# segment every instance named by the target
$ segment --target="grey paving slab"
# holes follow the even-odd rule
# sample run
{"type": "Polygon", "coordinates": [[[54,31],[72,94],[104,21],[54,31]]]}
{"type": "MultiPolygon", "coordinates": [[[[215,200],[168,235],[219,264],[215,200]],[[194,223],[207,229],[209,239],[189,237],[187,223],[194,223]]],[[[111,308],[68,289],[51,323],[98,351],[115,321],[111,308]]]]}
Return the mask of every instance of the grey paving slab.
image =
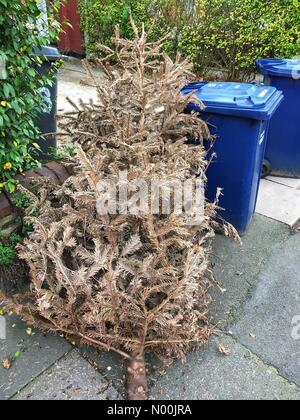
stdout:
{"type": "Polygon", "coordinates": [[[300,385],[300,272],[299,268],[300,254],[300,234],[296,233],[281,246],[277,246],[273,251],[272,257],[259,276],[259,283],[251,299],[244,305],[238,321],[230,328],[238,339],[267,362],[277,367],[282,375],[300,385]],[[248,333],[255,334],[256,340],[250,337],[248,333]]]}
{"type": "MultiPolygon", "coordinates": [[[[69,97],[72,101],[78,105],[80,99],[85,102],[89,102],[92,99],[98,102],[97,90],[92,86],[88,85],[87,81],[90,85],[91,82],[83,65],[81,60],[77,59],[74,59],[68,62],[60,69],[58,77],[58,113],[61,114],[75,110],[66,98],[69,97]]],[[[102,76],[98,69],[94,69],[97,78],[102,76]]]]}
{"type": "Polygon", "coordinates": [[[101,351],[95,348],[86,346],[81,346],[79,349],[80,354],[86,359],[96,366],[99,371],[107,380],[112,382],[114,386],[121,394],[125,396],[126,392],[127,365],[126,361],[114,352],[101,351]]]}
{"type": "Polygon", "coordinates": [[[5,400],[11,397],[22,388],[39,375],[61,357],[71,350],[71,346],[66,341],[60,337],[55,335],[45,335],[35,330],[29,335],[25,330],[29,327],[14,315],[10,316],[5,316],[6,322],[6,340],[0,340],[0,400],[5,400]],[[13,356],[19,350],[21,350],[21,354],[9,370],[3,369],[2,362],[5,358],[13,356]]]}
{"type": "Polygon", "coordinates": [[[288,187],[300,190],[300,179],[298,178],[289,178],[281,177],[269,176],[271,177],[267,177],[266,179],[271,181],[277,183],[288,186],[288,187]]]}
{"type": "Polygon", "coordinates": [[[289,227],[283,224],[259,215],[255,215],[247,232],[242,239],[243,243],[242,246],[236,243],[232,240],[219,235],[215,238],[213,243],[214,263],[215,263],[214,272],[217,279],[226,291],[223,295],[217,290],[213,291],[214,302],[211,307],[212,314],[216,321],[223,320],[228,322],[235,318],[236,311],[245,300],[250,293],[253,286],[257,284],[259,280],[258,275],[263,268],[270,257],[274,246],[284,243],[291,235],[289,227]]]}
{"type": "Polygon", "coordinates": [[[73,351],[61,359],[57,362],[34,381],[18,393],[13,399],[16,400],[118,400],[122,399],[118,393],[106,379],[99,373],[84,359],[80,356],[76,350],[73,351]]]}
{"type": "Polygon", "coordinates": [[[300,217],[300,189],[292,188],[289,186],[278,183],[265,179],[261,181],[261,182],[256,211],[260,214],[287,224],[292,227],[296,224],[300,217]]]}
{"type": "Polygon", "coordinates": [[[207,349],[189,355],[185,363],[176,362],[169,370],[167,375],[159,377],[151,390],[151,398],[159,400],[232,400],[300,400],[300,389],[280,377],[275,369],[265,364],[246,348],[229,337],[221,337],[211,343],[207,349]],[[222,355],[217,348],[221,342],[231,351],[229,356],[222,355]]]}

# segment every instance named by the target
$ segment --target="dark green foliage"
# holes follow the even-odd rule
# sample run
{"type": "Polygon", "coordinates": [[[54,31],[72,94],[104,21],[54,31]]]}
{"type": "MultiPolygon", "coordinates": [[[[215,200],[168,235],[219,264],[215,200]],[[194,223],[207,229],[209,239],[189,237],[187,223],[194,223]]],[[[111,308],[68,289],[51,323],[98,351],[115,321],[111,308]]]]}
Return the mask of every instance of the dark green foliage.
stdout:
{"type": "MultiPolygon", "coordinates": [[[[32,201],[30,196],[23,192],[21,193],[15,193],[11,194],[10,199],[11,201],[18,210],[16,214],[12,214],[9,219],[0,231],[0,266],[8,266],[13,263],[17,255],[16,247],[23,242],[23,240],[32,230],[32,225],[27,223],[24,219],[25,210],[32,206],[32,201]]],[[[35,209],[32,207],[32,214],[34,213],[35,209]]]]}
{"type": "Polygon", "coordinates": [[[12,264],[16,256],[15,246],[12,244],[10,244],[6,245],[0,242],[0,265],[8,265],[12,264]]]}
{"type": "Polygon", "coordinates": [[[14,205],[18,208],[27,208],[32,204],[29,196],[23,193],[16,193],[11,196],[11,199],[14,205]]]}
{"type": "Polygon", "coordinates": [[[160,0],[79,0],[82,28],[88,34],[86,47],[90,55],[95,56],[101,54],[102,50],[99,44],[103,44],[111,47],[113,44],[112,39],[113,38],[116,24],[120,26],[120,34],[125,38],[132,39],[134,35],[130,21],[130,10],[139,27],[143,22],[147,30],[153,23],[154,17],[158,20],[154,23],[154,27],[151,34],[152,39],[159,39],[166,29],[159,14],[160,0]]]}
{"type": "MultiPolygon", "coordinates": [[[[41,136],[35,122],[40,111],[44,100],[39,88],[51,85],[51,74],[41,78],[37,71],[37,67],[41,65],[44,59],[34,54],[34,47],[41,48],[49,44],[57,38],[58,25],[49,13],[49,30],[47,36],[40,36],[36,26],[36,21],[40,14],[36,0],[27,0],[25,5],[19,0],[0,0],[0,74],[0,181],[0,189],[4,188],[10,192],[14,192],[16,181],[12,180],[15,174],[38,164],[34,157],[33,150],[37,147],[36,140],[41,136]]],[[[60,2],[56,0],[49,2],[51,11],[57,13],[60,2]]]]}
{"type": "Polygon", "coordinates": [[[252,77],[255,70],[255,59],[262,57],[282,57],[289,58],[300,55],[300,0],[294,0],[146,0],[80,0],[80,9],[83,29],[88,35],[87,50],[92,55],[101,55],[100,44],[111,45],[114,27],[117,23],[120,27],[121,35],[127,38],[132,38],[132,30],[129,17],[131,9],[136,22],[140,25],[143,21],[147,30],[153,24],[152,36],[154,41],[165,34],[170,33],[170,39],[165,45],[165,49],[173,58],[179,50],[185,56],[190,56],[194,63],[195,69],[206,78],[212,68],[224,71],[223,78],[231,80],[238,79],[248,80],[252,77]]]}
{"type": "Polygon", "coordinates": [[[255,70],[255,59],[260,58],[291,58],[300,54],[300,4],[299,0],[239,0],[200,0],[203,5],[200,18],[197,24],[185,26],[179,45],[183,53],[191,56],[198,70],[205,76],[209,67],[221,68],[226,71],[225,77],[231,80],[240,79],[251,79],[255,70]]]}

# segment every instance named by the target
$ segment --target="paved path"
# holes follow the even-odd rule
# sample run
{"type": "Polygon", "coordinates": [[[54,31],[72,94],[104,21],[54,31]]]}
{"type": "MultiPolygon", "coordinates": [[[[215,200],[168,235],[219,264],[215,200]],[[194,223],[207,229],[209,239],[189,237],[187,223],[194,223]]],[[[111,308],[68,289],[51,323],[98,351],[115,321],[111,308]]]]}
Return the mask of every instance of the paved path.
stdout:
{"type": "Polygon", "coordinates": [[[73,399],[77,400],[86,399],[92,400],[97,399],[121,399],[121,397],[109,381],[104,378],[92,365],[79,355],[78,351],[61,337],[54,335],[45,335],[27,326],[14,315],[6,314],[5,318],[6,322],[6,340],[0,340],[0,400],[14,399],[29,400],[56,400],[73,399]],[[18,351],[20,354],[9,370],[3,368],[2,361],[15,355],[18,351]]]}
{"type": "Polygon", "coordinates": [[[114,387],[88,363],[80,356],[76,350],[72,350],[45,371],[31,383],[22,389],[22,391],[15,395],[12,399],[17,400],[120,400],[121,397],[114,387]]]}
{"type": "Polygon", "coordinates": [[[295,179],[276,177],[269,177],[263,181],[262,179],[257,206],[257,212],[273,219],[287,224],[292,227],[300,227],[300,179],[295,179]]]}
{"type": "MultiPolygon", "coordinates": [[[[81,61],[70,57],[70,60],[60,71],[58,82],[58,113],[61,114],[65,112],[74,111],[74,108],[66,98],[70,98],[78,106],[79,100],[83,100],[84,102],[88,102],[91,100],[97,100],[97,92],[91,84],[93,84],[92,80],[88,77],[85,69],[81,61]]],[[[100,79],[101,74],[98,70],[94,69],[95,76],[100,79]]]]}
{"type": "Polygon", "coordinates": [[[176,363],[166,375],[158,377],[152,392],[153,398],[188,399],[243,399],[300,400],[300,275],[299,270],[300,248],[300,233],[291,234],[289,228],[284,225],[261,216],[256,216],[248,232],[243,239],[244,244],[239,251],[236,245],[228,243],[226,238],[216,237],[215,244],[216,274],[228,291],[222,296],[215,294],[215,302],[212,309],[216,320],[226,320],[219,325],[221,330],[219,337],[212,341],[206,350],[188,356],[186,363],[176,363]],[[223,356],[218,350],[220,343],[229,349],[231,355],[223,356]]]}

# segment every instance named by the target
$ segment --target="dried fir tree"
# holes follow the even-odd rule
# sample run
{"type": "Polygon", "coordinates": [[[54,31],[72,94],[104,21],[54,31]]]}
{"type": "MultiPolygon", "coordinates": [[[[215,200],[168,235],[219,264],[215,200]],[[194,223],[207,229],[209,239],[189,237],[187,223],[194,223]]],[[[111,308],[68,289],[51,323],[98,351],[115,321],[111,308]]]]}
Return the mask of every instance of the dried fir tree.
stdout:
{"type": "MultiPolygon", "coordinates": [[[[208,307],[211,300],[209,290],[214,283],[210,267],[210,241],[218,224],[216,220],[217,203],[205,203],[203,215],[196,225],[190,225],[187,214],[176,212],[173,205],[169,214],[148,211],[105,213],[102,206],[107,197],[99,186],[107,179],[116,181],[121,173],[126,173],[131,182],[143,180],[149,188],[154,176],[166,182],[175,179],[182,182],[196,177],[204,182],[207,163],[203,139],[210,139],[210,134],[206,124],[195,114],[183,114],[187,104],[196,100],[193,95],[183,96],[181,89],[191,77],[189,62],[178,59],[174,63],[162,50],[164,41],[149,44],[147,32],[139,33],[132,21],[136,37],[132,42],[121,38],[117,29],[115,39],[116,51],[108,50],[108,60],[98,62],[106,75],[101,82],[95,81],[99,102],[75,105],[74,113],[67,114],[63,128],[79,145],[75,162],[75,174],[60,187],[48,181],[35,199],[34,206],[39,208],[38,216],[28,218],[33,226],[33,232],[20,248],[20,255],[30,267],[31,288],[28,293],[8,298],[2,296],[7,307],[20,315],[23,320],[46,331],[59,332],[71,337],[77,337],[81,343],[116,352],[128,361],[128,399],[145,399],[148,392],[145,362],[145,353],[152,352],[169,364],[175,359],[184,357],[189,350],[204,345],[212,334],[208,307]],[[186,143],[190,137],[199,141],[198,147],[186,143]],[[111,67],[109,59],[113,56],[118,65],[111,67]]],[[[230,226],[224,225],[225,232],[230,235],[233,231],[230,226]]],[[[136,192],[130,191],[129,202],[136,192]]]]}

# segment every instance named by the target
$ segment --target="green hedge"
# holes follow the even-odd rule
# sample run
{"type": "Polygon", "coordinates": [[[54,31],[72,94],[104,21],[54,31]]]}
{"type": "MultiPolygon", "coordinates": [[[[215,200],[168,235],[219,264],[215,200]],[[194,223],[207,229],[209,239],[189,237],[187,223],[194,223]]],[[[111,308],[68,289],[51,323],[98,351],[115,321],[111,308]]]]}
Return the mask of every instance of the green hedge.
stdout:
{"type": "MultiPolygon", "coordinates": [[[[140,28],[143,21],[148,29],[152,23],[153,18],[156,14],[159,1],[155,0],[78,0],[82,27],[87,36],[86,48],[90,56],[96,56],[101,55],[101,44],[111,46],[116,24],[120,26],[120,32],[122,37],[127,38],[132,38],[133,34],[132,28],[130,22],[130,10],[136,23],[140,28]]],[[[155,25],[154,31],[158,37],[165,31],[165,27],[160,29],[158,22],[155,25]]]]}
{"type": "Polygon", "coordinates": [[[151,0],[79,0],[82,26],[87,35],[87,48],[90,54],[95,55],[100,54],[99,44],[104,43],[110,45],[115,25],[119,23],[122,36],[132,37],[129,15],[130,8],[137,23],[145,22],[146,28],[150,27],[155,19],[153,38],[159,37],[164,33],[170,32],[172,36],[170,42],[166,43],[166,48],[170,54],[174,54],[179,50],[186,56],[191,56],[195,65],[196,70],[206,76],[209,68],[213,67],[225,69],[227,73],[225,77],[229,79],[249,79],[255,70],[255,59],[259,57],[293,57],[300,54],[300,0],[151,0]]]}
{"type": "Polygon", "coordinates": [[[198,70],[205,75],[208,67],[225,68],[227,72],[227,78],[232,80],[239,79],[249,79],[255,71],[255,62],[256,58],[279,57],[291,58],[300,54],[300,0],[201,0],[203,4],[203,17],[197,24],[192,26],[188,25],[184,28],[180,42],[180,47],[184,54],[191,56],[198,70]]]}
{"type": "Polygon", "coordinates": [[[26,5],[19,0],[0,0],[0,59],[1,63],[0,86],[0,190],[4,188],[13,193],[15,189],[14,175],[39,164],[34,158],[34,148],[38,147],[35,142],[41,136],[35,122],[41,110],[41,106],[44,101],[40,88],[51,83],[50,76],[41,78],[36,69],[44,60],[34,54],[34,46],[41,48],[56,40],[59,27],[53,18],[53,14],[57,13],[60,2],[54,0],[49,3],[50,10],[49,19],[49,31],[47,35],[40,37],[36,27],[36,21],[40,14],[36,0],[26,0],[26,5]]]}

